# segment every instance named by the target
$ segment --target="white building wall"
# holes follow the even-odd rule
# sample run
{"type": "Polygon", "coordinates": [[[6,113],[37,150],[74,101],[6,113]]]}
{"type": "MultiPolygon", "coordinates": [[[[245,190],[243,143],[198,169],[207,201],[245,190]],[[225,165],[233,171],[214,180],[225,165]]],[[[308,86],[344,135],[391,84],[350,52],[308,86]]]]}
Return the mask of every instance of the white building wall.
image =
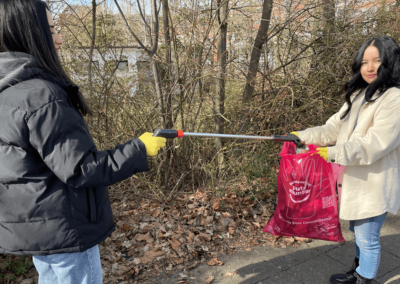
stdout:
{"type": "MultiPolygon", "coordinates": [[[[117,64],[119,60],[119,67],[122,67],[121,61],[128,60],[128,70],[116,70],[115,76],[122,78],[131,78],[133,83],[137,82],[138,77],[137,68],[137,63],[140,61],[148,61],[148,56],[144,53],[142,48],[134,47],[111,47],[108,51],[101,54],[95,49],[93,52],[93,61],[98,67],[101,73],[107,62],[112,62],[117,64]]],[[[85,47],[85,50],[81,49],[77,49],[75,54],[76,58],[81,58],[82,61],[81,66],[81,73],[75,74],[81,78],[73,78],[76,80],[80,80],[87,76],[87,69],[89,58],[88,59],[89,49],[85,47]]],[[[137,84],[134,84],[130,92],[133,96],[135,92],[137,84]]],[[[96,72],[94,72],[93,75],[94,80],[96,80],[96,72]]]]}

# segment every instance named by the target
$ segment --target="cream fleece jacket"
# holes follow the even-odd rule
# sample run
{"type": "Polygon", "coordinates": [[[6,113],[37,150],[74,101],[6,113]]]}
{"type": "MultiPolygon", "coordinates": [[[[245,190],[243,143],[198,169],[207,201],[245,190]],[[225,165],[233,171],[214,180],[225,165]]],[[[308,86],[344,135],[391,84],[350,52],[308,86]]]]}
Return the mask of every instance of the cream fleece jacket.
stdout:
{"type": "MultiPolygon", "coordinates": [[[[322,126],[310,128],[299,132],[299,137],[308,144],[315,144],[319,146],[328,146],[329,157],[328,162],[336,163],[346,167],[343,176],[343,181],[338,185],[342,187],[342,192],[339,218],[347,220],[357,220],[377,216],[387,212],[397,214],[400,204],[400,90],[396,88],[391,88],[374,102],[364,104],[360,109],[366,90],[361,91],[353,100],[352,109],[345,119],[341,120],[340,117],[347,108],[347,103],[322,126]],[[356,128],[354,128],[358,112],[359,114],[356,128]]],[[[376,98],[375,94],[372,99],[376,98]]]]}

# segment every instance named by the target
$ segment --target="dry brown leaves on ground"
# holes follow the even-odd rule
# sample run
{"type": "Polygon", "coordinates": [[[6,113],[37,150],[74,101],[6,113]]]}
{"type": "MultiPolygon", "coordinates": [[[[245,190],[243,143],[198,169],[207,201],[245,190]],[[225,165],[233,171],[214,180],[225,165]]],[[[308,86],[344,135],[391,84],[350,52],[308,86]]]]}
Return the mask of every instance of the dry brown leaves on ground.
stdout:
{"type": "Polygon", "coordinates": [[[102,261],[104,283],[143,283],[160,274],[169,275],[176,270],[189,270],[201,263],[206,263],[211,266],[224,264],[217,258],[217,254],[229,254],[240,248],[256,246],[268,244],[276,247],[297,246],[304,240],[278,237],[261,232],[272,216],[275,209],[276,192],[265,193],[260,201],[249,197],[241,197],[233,194],[220,198],[213,198],[210,192],[203,192],[199,191],[193,194],[180,196],[163,203],[157,201],[129,202],[113,202],[113,210],[116,220],[117,228],[111,237],[99,245],[102,261]]]}

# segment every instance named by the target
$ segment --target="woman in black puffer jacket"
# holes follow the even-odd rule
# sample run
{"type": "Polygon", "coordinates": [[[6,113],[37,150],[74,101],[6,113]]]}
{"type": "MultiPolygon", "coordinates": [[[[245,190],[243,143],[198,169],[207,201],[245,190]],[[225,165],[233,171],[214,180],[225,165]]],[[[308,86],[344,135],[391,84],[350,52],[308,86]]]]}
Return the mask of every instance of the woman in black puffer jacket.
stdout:
{"type": "Polygon", "coordinates": [[[39,0],[0,0],[0,223],[0,254],[33,255],[34,263],[39,273],[39,283],[61,283],[65,284],[102,283],[100,259],[97,245],[115,230],[107,187],[138,172],[148,170],[147,156],[155,155],[165,144],[165,138],[152,137],[149,132],[111,150],[98,152],[83,118],[89,112],[77,86],[72,83],[63,70],[57,55],[62,39],[54,30],[54,23],[45,3],[39,0]]]}

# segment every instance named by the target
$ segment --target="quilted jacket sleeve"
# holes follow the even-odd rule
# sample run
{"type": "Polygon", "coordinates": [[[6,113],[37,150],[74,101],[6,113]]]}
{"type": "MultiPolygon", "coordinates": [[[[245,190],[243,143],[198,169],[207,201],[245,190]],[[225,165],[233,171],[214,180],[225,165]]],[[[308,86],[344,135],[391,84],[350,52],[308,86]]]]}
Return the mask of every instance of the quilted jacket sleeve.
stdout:
{"type": "Polygon", "coordinates": [[[138,138],[130,140],[125,144],[117,146],[115,149],[103,151],[97,151],[92,138],[80,113],[70,106],[67,100],[61,99],[57,99],[44,105],[27,118],[27,123],[30,133],[30,143],[37,151],[47,166],[54,172],[57,177],[65,183],[75,188],[108,186],[132,176],[135,172],[148,171],[148,166],[145,146],[138,138]]]}

